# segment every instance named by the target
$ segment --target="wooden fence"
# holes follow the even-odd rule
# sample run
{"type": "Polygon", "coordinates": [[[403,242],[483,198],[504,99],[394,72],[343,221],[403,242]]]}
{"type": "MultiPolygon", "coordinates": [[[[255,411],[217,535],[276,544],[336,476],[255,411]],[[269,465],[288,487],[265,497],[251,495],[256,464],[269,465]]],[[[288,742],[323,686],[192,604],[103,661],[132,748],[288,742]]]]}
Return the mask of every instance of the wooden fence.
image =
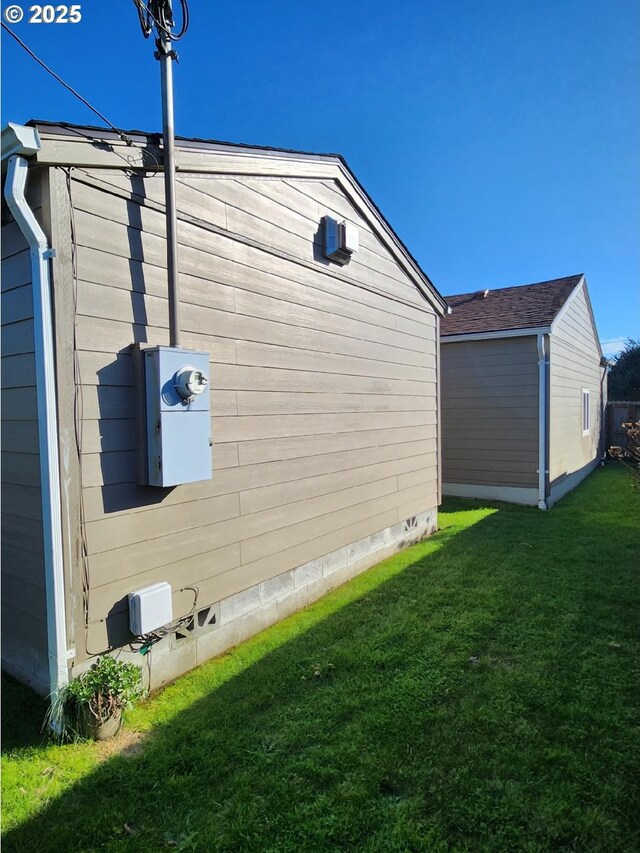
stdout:
{"type": "Polygon", "coordinates": [[[607,404],[606,415],[606,448],[613,446],[619,446],[626,450],[627,442],[625,433],[621,428],[621,424],[640,421],[640,401],[612,401],[607,404]]]}

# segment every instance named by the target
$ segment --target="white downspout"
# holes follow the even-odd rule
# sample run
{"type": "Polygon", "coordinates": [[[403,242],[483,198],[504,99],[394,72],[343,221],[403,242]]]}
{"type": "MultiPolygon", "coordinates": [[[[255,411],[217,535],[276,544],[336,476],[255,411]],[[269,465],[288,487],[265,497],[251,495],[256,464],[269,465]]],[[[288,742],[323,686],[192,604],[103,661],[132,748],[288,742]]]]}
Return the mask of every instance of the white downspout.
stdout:
{"type": "Polygon", "coordinates": [[[64,573],[63,559],[56,395],[49,261],[52,256],[46,237],[24,197],[29,163],[24,156],[14,155],[9,158],[5,192],[5,198],[13,216],[30,247],[34,320],[35,361],[36,371],[44,556],[45,588],[47,615],[49,678],[51,698],[68,682],[68,658],[66,626],[64,573]]]}
{"type": "Polygon", "coordinates": [[[547,446],[547,393],[546,370],[547,362],[545,352],[545,337],[544,333],[538,333],[537,338],[538,362],[538,384],[539,390],[538,413],[538,439],[539,449],[538,472],[538,509],[547,510],[546,489],[546,468],[547,446]]]}

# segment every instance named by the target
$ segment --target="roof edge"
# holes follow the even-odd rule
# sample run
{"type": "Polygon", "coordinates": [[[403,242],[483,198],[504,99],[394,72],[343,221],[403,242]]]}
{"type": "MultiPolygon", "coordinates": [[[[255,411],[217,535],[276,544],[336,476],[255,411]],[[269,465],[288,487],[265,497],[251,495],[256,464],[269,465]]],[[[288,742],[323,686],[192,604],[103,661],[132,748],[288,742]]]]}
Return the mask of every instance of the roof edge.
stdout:
{"type": "MultiPolygon", "coordinates": [[[[514,290],[522,288],[526,288],[535,287],[542,284],[552,284],[556,282],[574,278],[579,280],[576,285],[576,288],[585,275],[584,273],[577,273],[567,276],[561,276],[551,279],[515,285],[509,285],[502,287],[487,288],[490,294],[506,290],[514,290]]],[[[466,296],[473,297],[484,288],[479,288],[473,291],[453,294],[448,294],[444,299],[457,299],[466,296]]]]}
{"type": "Polygon", "coordinates": [[[517,328],[493,331],[461,333],[456,333],[448,335],[441,335],[441,343],[450,343],[474,340],[487,340],[505,338],[535,336],[539,334],[549,334],[552,326],[548,326],[517,328]]]}
{"type": "MultiPolygon", "coordinates": [[[[333,153],[316,153],[290,149],[187,137],[176,136],[176,144],[181,148],[204,151],[224,151],[239,155],[253,151],[259,154],[272,154],[287,159],[301,158],[334,164],[355,190],[357,198],[373,215],[387,238],[387,247],[392,255],[397,252],[395,259],[424,298],[436,312],[443,316],[447,311],[448,303],[424,271],[373,200],[342,155],[333,153]],[[400,264],[399,257],[404,259],[400,264]]],[[[90,144],[96,136],[126,150],[126,145],[114,130],[102,127],[31,119],[27,124],[29,128],[54,136],[69,136],[70,140],[90,144]]],[[[138,130],[121,131],[140,146],[160,147],[162,135],[138,130]]]]}
{"type": "MultiPolygon", "coordinates": [[[[215,149],[219,147],[226,149],[252,150],[276,153],[301,155],[309,158],[336,159],[346,164],[345,158],[340,153],[322,152],[314,152],[271,146],[247,143],[231,142],[211,138],[191,137],[176,135],[175,140],[180,143],[193,143],[192,147],[204,147],[208,149],[215,149]]],[[[80,134],[80,130],[98,134],[103,138],[112,138],[116,141],[123,141],[121,137],[112,129],[94,125],[83,125],[61,121],[57,122],[37,119],[30,119],[25,125],[36,129],[45,128],[52,132],[58,130],[71,137],[75,136],[90,142],[91,136],[80,134]]],[[[126,129],[120,131],[126,136],[131,138],[135,142],[145,142],[158,147],[162,141],[162,133],[145,131],[140,129],[126,129]]]]}

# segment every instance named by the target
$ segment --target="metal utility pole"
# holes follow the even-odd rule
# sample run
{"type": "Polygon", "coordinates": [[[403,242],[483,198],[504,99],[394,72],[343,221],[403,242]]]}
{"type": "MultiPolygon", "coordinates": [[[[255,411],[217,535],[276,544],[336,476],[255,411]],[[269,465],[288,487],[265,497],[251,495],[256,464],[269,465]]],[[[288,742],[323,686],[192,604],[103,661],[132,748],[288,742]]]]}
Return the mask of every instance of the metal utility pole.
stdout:
{"type": "Polygon", "coordinates": [[[177,212],[175,192],[175,143],[173,97],[173,61],[177,59],[177,54],[172,46],[172,42],[182,38],[188,29],[189,19],[187,0],[180,0],[182,11],[182,25],[178,34],[171,31],[175,24],[173,17],[172,0],[134,0],[138,12],[143,33],[146,39],[154,28],[157,32],[155,57],[160,61],[163,129],[163,160],[166,208],[166,236],[170,345],[177,348],[180,344],[180,313],[177,223],[177,212]]]}
{"type": "MultiPolygon", "coordinates": [[[[163,157],[166,206],[166,235],[169,313],[170,346],[176,347],[180,345],[180,313],[177,229],[177,213],[175,195],[175,144],[173,94],[173,70],[172,63],[177,56],[171,45],[171,41],[163,31],[158,39],[156,56],[160,62],[163,124],[163,157]]],[[[166,1],[171,13],[170,0],[166,1]]]]}

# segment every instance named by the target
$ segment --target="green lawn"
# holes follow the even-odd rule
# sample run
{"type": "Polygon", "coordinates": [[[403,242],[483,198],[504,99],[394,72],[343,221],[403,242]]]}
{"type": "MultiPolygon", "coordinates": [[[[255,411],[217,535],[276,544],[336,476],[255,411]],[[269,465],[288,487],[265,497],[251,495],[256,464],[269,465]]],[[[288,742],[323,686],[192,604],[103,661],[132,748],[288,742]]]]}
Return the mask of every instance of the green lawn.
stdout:
{"type": "Polygon", "coordinates": [[[638,818],[640,766],[640,496],[626,473],[613,465],[598,471],[550,511],[452,500],[444,506],[438,535],[388,560],[311,607],[185,677],[131,713],[118,750],[94,744],[42,746],[37,731],[43,706],[27,691],[8,681],[4,688],[3,782],[4,850],[9,851],[239,851],[471,851],[640,851],[638,818]]]}

